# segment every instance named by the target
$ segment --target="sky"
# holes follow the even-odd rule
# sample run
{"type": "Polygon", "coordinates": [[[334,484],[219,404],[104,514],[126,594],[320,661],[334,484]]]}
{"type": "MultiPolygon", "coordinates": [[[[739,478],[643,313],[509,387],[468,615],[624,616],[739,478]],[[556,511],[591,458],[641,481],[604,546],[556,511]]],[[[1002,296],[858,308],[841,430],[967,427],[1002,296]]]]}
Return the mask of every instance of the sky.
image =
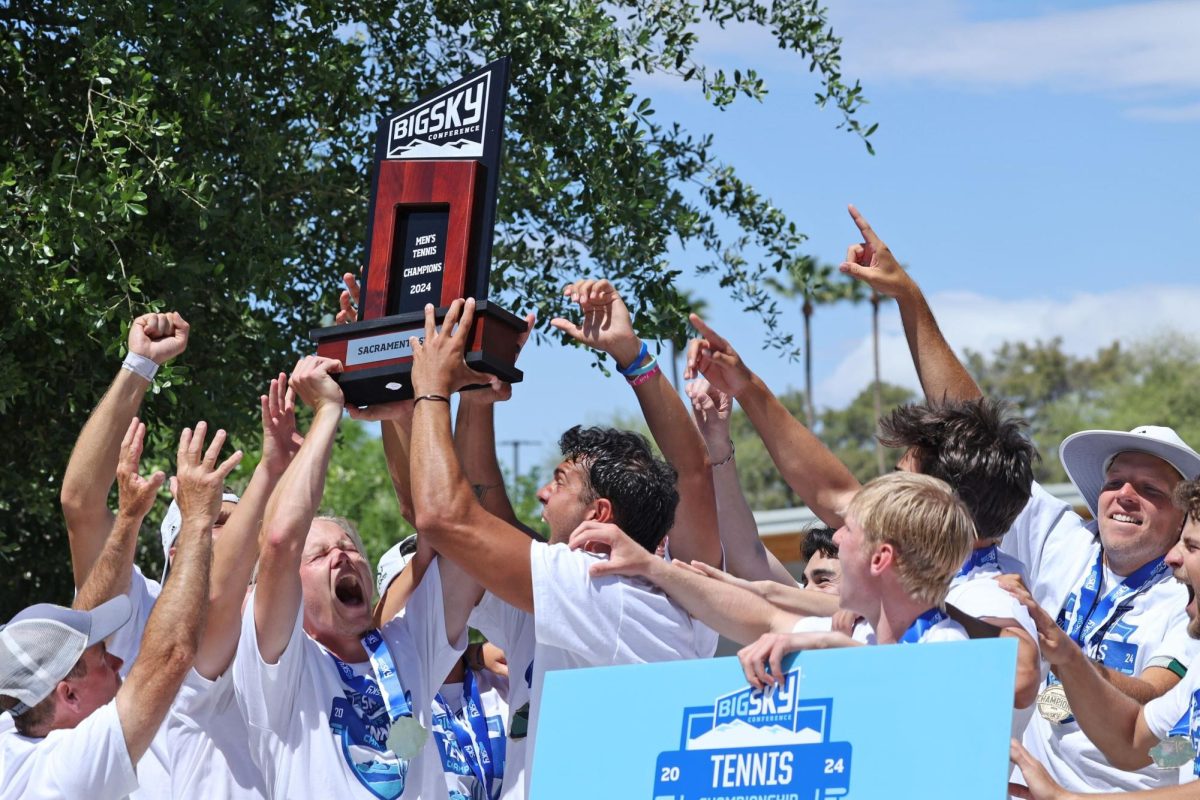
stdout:
{"type": "MultiPolygon", "coordinates": [[[[723,112],[708,107],[697,88],[652,75],[635,86],[654,100],[659,120],[678,120],[692,132],[713,132],[715,152],[788,214],[809,237],[806,253],[835,264],[859,237],[844,207],[854,202],[922,287],[952,347],[991,353],[1004,341],[1061,339],[1069,353],[1087,355],[1115,340],[1131,343],[1169,331],[1189,332],[1200,303],[1199,259],[1193,242],[1200,230],[1200,50],[1190,41],[1200,29],[1200,2],[1104,3],[838,0],[828,12],[834,31],[843,38],[843,75],[861,81],[868,104],[859,115],[865,123],[878,122],[872,157],[855,136],[836,129],[839,113],[811,102],[818,85],[798,56],[778,49],[765,31],[700,27],[700,60],[715,67],[757,69],[770,90],[763,103],[743,98],[723,112]]],[[[520,362],[527,379],[497,412],[497,438],[541,442],[522,450],[521,467],[555,460],[557,435],[575,423],[601,424],[638,413],[633,393],[619,376],[603,377],[584,353],[547,341],[527,349],[520,362]]],[[[814,316],[814,398],[818,407],[844,405],[871,381],[870,309],[864,305],[821,307],[814,316]]],[[[755,318],[690,269],[701,255],[677,253],[684,284],[710,303],[709,321],[776,392],[803,386],[802,366],[761,347],[767,332],[755,318]]],[[[882,312],[882,373],[886,381],[918,387],[894,305],[882,312]]],[[[799,309],[786,308],[782,322],[800,332],[799,309]]]]}

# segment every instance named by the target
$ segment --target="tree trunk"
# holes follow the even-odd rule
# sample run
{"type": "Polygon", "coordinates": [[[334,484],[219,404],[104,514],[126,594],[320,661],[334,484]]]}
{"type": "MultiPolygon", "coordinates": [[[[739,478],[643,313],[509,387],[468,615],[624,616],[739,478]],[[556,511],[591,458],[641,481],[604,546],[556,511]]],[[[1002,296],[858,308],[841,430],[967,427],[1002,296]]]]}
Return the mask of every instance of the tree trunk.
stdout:
{"type": "MultiPolygon", "coordinates": [[[[870,301],[872,306],[872,326],[874,377],[874,407],[877,424],[882,415],[882,396],[880,372],[879,331],[879,318],[880,296],[872,290],[870,301]]],[[[877,436],[875,442],[875,451],[878,474],[883,475],[886,471],[883,447],[877,436]]]]}
{"type": "Polygon", "coordinates": [[[811,319],[813,312],[813,307],[810,301],[806,298],[802,308],[804,321],[805,355],[805,406],[808,428],[813,431],[815,423],[815,417],[812,388],[812,358],[811,335],[811,319]]]}

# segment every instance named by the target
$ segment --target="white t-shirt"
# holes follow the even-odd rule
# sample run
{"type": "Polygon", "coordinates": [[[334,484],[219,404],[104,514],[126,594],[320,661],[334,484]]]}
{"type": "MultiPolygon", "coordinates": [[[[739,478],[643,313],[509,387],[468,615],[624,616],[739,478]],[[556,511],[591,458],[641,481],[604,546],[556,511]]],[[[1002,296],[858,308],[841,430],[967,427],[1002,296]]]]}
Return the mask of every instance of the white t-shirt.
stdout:
{"type": "MultiPolygon", "coordinates": [[[[465,714],[464,682],[444,683],[438,694],[445,704],[444,708],[434,704],[430,746],[437,746],[446,778],[450,800],[472,800],[486,797],[486,789],[476,777],[463,753],[457,738],[443,718],[447,710],[454,715],[475,746],[475,736],[465,714]]],[[[509,707],[506,699],[508,692],[508,679],[485,670],[473,673],[488,734],[488,750],[495,768],[491,800],[499,797],[502,789],[506,757],[506,727],[509,714],[509,707]]]]}
{"type": "MultiPolygon", "coordinates": [[[[127,594],[131,604],[131,615],[129,620],[106,640],[106,650],[124,660],[120,672],[122,679],[126,678],[139,652],[148,619],[162,590],[161,583],[144,576],[140,569],[134,564],[127,594]]],[[[129,800],[166,800],[171,797],[171,779],[169,775],[166,725],[165,720],[153,739],[149,748],[137,763],[138,787],[129,800]]]]}
{"type": "Polygon", "coordinates": [[[1186,733],[1196,753],[1194,761],[1180,772],[1181,782],[1194,780],[1200,776],[1200,658],[1190,665],[1186,676],[1167,693],[1147,703],[1143,708],[1143,714],[1148,729],[1161,740],[1167,739],[1180,721],[1186,717],[1186,733]]]}
{"type": "MultiPolygon", "coordinates": [[[[386,742],[389,722],[386,708],[375,696],[360,693],[344,682],[332,656],[302,630],[303,608],[298,612],[291,638],[276,664],[265,663],[258,648],[252,599],[244,613],[241,640],[232,669],[236,699],[248,724],[251,756],[262,772],[268,796],[290,800],[305,798],[399,798],[447,798],[446,785],[435,747],[426,746],[416,758],[406,762],[387,750],[376,749],[365,739],[370,734],[386,742]]],[[[435,691],[466,647],[466,631],[456,643],[447,641],[439,567],[435,558],[403,611],[380,630],[395,663],[397,676],[410,700],[417,721],[427,729],[431,726],[431,704],[435,691]]],[[[348,665],[356,676],[373,675],[369,660],[348,665]]]]}
{"type": "Polygon", "coordinates": [[[0,800],[106,800],[124,797],[137,788],[137,776],[129,756],[114,700],[96,710],[73,729],[54,730],[41,740],[18,735],[11,727],[0,733],[0,800]]]}
{"type": "Polygon", "coordinates": [[[530,543],[534,614],[525,613],[487,593],[474,611],[470,623],[507,654],[510,676],[510,719],[503,798],[526,798],[528,793],[541,692],[545,673],[551,670],[677,660],[712,656],[714,641],[712,630],[695,620],[656,587],[644,580],[612,576],[590,577],[589,567],[604,557],[570,549],[564,544],[551,545],[536,541],[530,543]],[[518,735],[528,720],[528,736],[518,735]]]}
{"type": "Polygon", "coordinates": [[[166,726],[172,797],[176,800],[222,798],[229,800],[259,800],[267,795],[262,775],[251,759],[249,747],[249,731],[235,698],[231,667],[215,681],[208,680],[192,668],[188,673],[168,715],[166,726]]]}
{"type": "MultiPolygon", "coordinates": [[[[1070,597],[1075,596],[1073,606],[1079,607],[1078,591],[1100,554],[1100,542],[1093,525],[1085,524],[1064,501],[1057,500],[1035,483],[1030,501],[1003,540],[1001,547],[1027,565],[1029,586],[1035,599],[1052,616],[1056,616],[1070,597]]],[[[1099,792],[1138,791],[1177,784],[1179,773],[1150,766],[1135,772],[1125,772],[1112,767],[1075,722],[1055,725],[1034,713],[1022,739],[1033,756],[1045,766],[1055,780],[1071,792],[1099,792]]],[[[1188,653],[1165,653],[1162,643],[1179,640],[1171,634],[1187,624],[1187,591],[1167,570],[1159,580],[1135,598],[1129,611],[1110,627],[1097,653],[1107,666],[1130,675],[1139,675],[1154,655],[1168,655],[1188,664],[1188,653]]],[[[1114,586],[1112,577],[1107,576],[1100,597],[1114,586]]]]}
{"type": "MultiPolygon", "coordinates": [[[[965,640],[969,637],[960,624],[947,616],[922,632],[916,643],[928,643],[965,640]]],[[[793,627],[792,633],[828,632],[832,630],[832,618],[810,616],[799,619],[793,627]]],[[[859,619],[852,631],[851,638],[865,645],[874,646],[878,644],[877,637],[870,623],[864,619],[859,619]]]]}

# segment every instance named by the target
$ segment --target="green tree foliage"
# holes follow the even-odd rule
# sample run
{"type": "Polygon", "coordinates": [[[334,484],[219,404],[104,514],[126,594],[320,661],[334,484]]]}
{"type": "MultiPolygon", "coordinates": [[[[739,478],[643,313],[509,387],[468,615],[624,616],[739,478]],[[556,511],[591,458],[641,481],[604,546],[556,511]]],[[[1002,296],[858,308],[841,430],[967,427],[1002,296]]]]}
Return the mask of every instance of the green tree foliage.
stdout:
{"type": "Polygon", "coordinates": [[[1031,344],[1006,342],[990,359],[973,352],[967,352],[966,365],[987,395],[1009,399],[1030,424],[1030,434],[1043,456],[1035,471],[1040,482],[1058,482],[1068,480],[1057,455],[1060,442],[1073,432],[1089,429],[1127,430],[1147,424],[1172,426],[1189,444],[1200,447],[1200,409],[1195,400],[1200,394],[1200,342],[1180,334],[1169,334],[1125,348],[1116,342],[1099,349],[1094,356],[1078,357],[1063,352],[1061,339],[1031,344]]]}
{"type": "MultiPolygon", "coordinates": [[[[334,306],[337,274],[358,267],[364,237],[375,119],[497,56],[512,56],[512,82],[493,276],[498,298],[517,308],[537,307],[542,321],[562,312],[561,284],[582,274],[605,274],[656,309],[674,307],[676,267],[717,274],[724,289],[774,326],[775,312],[760,277],[789,260],[805,238],[792,221],[712,153],[711,137],[656,118],[652,99],[633,87],[645,75],[667,74],[724,109],[738,97],[762,98],[766,87],[753,69],[728,71],[697,61],[698,30],[703,23],[759,26],[813,72],[818,103],[833,108],[839,124],[865,141],[875,128],[860,123],[861,89],[842,80],[839,47],[817,0],[716,0],[708,3],[569,0],[400,3],[341,1],[215,3],[15,0],[0,7],[0,137],[6,152],[0,173],[0,401],[0,554],[17,578],[8,585],[18,598],[67,598],[70,586],[56,493],[72,440],[117,366],[127,321],[146,310],[179,309],[195,328],[188,354],[161,373],[145,412],[153,432],[148,451],[169,452],[173,432],[201,417],[253,439],[257,385],[309,347],[307,332],[334,306]],[[667,265],[669,246],[694,255],[694,263],[667,265]]],[[[661,313],[640,329],[664,339],[683,330],[680,315],[661,313]]]]}

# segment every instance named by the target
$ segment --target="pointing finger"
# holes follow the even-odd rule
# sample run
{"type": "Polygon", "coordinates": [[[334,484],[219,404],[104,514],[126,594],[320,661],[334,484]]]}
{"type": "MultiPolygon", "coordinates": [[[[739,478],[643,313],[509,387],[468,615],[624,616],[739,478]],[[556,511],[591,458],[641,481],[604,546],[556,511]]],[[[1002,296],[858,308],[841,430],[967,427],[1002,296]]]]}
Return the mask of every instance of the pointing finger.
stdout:
{"type": "Polygon", "coordinates": [[[854,205],[850,204],[848,209],[851,216],[866,242],[874,247],[882,247],[883,243],[866,220],[857,209],[854,205]]]}

